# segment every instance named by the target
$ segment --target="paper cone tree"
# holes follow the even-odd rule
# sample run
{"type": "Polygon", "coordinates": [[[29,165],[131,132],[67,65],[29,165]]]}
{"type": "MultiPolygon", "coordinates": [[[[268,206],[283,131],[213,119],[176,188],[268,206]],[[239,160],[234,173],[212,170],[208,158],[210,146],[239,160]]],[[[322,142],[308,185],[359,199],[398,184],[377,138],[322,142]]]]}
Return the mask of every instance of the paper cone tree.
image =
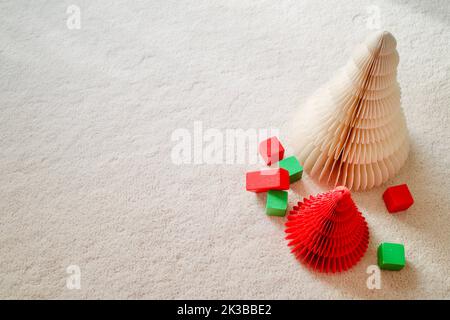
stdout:
{"type": "Polygon", "coordinates": [[[287,239],[291,241],[287,244],[291,247],[291,251],[301,261],[309,265],[312,269],[323,272],[338,272],[347,270],[358,262],[367,250],[369,238],[369,232],[367,223],[351,198],[350,191],[344,187],[339,187],[332,191],[305,199],[290,211],[286,225],[287,239]]]}
{"type": "Polygon", "coordinates": [[[317,91],[305,104],[295,119],[291,143],[305,171],[320,181],[338,185],[343,185],[353,190],[365,190],[381,184],[396,174],[407,158],[409,150],[409,142],[405,118],[400,103],[400,88],[396,78],[399,58],[396,48],[396,39],[387,31],[374,33],[358,48],[346,66],[328,83],[317,91]]]}

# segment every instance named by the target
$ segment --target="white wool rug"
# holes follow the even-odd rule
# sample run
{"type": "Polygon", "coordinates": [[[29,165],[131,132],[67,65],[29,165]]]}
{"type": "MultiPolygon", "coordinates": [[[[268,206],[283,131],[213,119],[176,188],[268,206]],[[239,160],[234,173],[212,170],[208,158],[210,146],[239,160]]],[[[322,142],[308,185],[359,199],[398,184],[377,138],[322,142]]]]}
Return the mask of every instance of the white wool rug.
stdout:
{"type": "MultiPolygon", "coordinates": [[[[89,1],[85,0],[37,1],[0,1],[0,298],[63,299],[107,298],[144,299],[244,298],[265,299],[413,299],[450,298],[450,179],[450,81],[450,1],[430,1],[237,1],[166,1],[89,1]],[[264,214],[265,196],[245,192],[245,172],[263,166],[235,160],[218,157],[216,164],[204,163],[197,150],[207,153],[207,133],[217,138],[237,129],[253,131],[278,127],[281,141],[289,141],[288,124],[304,100],[346,63],[354,47],[375,28],[388,30],[396,37],[400,59],[398,78],[411,141],[411,150],[408,160],[397,176],[381,187],[365,192],[353,193],[353,197],[369,224],[371,240],[366,255],[354,268],[341,274],[329,275],[312,272],[293,258],[284,238],[284,218],[269,217],[264,214]],[[376,264],[376,249],[380,242],[399,242],[405,245],[407,266],[399,272],[382,271],[380,289],[369,289],[367,267],[376,264]],[[406,213],[387,214],[381,195],[387,186],[407,182],[416,202],[406,213]],[[177,133],[191,138],[182,164],[177,164],[177,133]]],[[[306,175],[290,188],[290,207],[303,197],[325,190],[306,175]]],[[[248,143],[244,153],[254,147],[248,143]]]]}

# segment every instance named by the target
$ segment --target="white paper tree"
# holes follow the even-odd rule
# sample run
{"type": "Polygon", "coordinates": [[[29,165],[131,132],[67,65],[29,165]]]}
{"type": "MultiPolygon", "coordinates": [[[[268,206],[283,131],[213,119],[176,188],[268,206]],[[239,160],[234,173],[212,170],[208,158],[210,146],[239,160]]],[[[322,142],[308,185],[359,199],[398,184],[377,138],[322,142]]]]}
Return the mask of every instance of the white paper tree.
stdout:
{"type": "Polygon", "coordinates": [[[408,133],[405,118],[400,103],[400,88],[397,81],[397,67],[399,60],[395,39],[391,33],[384,31],[373,34],[359,47],[345,67],[328,83],[309,98],[294,121],[294,128],[291,143],[306,172],[322,181],[336,185],[344,185],[353,190],[365,190],[381,184],[395,175],[404,163],[408,155],[409,149],[408,133]]]}

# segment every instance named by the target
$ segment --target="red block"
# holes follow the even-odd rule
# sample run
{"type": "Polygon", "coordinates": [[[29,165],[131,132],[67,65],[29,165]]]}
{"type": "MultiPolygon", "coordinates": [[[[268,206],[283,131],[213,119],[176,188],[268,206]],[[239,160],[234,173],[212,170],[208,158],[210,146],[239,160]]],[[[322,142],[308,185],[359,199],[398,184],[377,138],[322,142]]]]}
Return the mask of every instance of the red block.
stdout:
{"type": "Polygon", "coordinates": [[[246,190],[258,193],[267,191],[272,190],[285,190],[289,189],[290,182],[289,181],[289,172],[281,167],[276,169],[272,169],[259,171],[249,172],[246,173],[246,190]]]}
{"type": "Polygon", "coordinates": [[[259,151],[266,164],[270,166],[272,164],[278,162],[278,161],[283,159],[284,155],[284,148],[281,144],[279,140],[275,136],[261,142],[259,146],[259,151]]]}
{"type": "Polygon", "coordinates": [[[406,210],[415,202],[406,184],[401,185],[393,186],[386,189],[386,190],[383,194],[383,198],[386,205],[387,209],[390,213],[393,213],[406,210]]]}

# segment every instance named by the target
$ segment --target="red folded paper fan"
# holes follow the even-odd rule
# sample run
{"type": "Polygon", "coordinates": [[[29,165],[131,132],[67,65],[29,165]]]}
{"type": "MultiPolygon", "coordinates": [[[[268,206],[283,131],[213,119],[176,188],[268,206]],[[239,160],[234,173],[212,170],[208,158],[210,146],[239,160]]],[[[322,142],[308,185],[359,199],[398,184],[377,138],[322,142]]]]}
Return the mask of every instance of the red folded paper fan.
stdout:
{"type": "Polygon", "coordinates": [[[369,238],[369,232],[367,223],[351,198],[350,191],[344,187],[339,187],[329,192],[317,195],[298,203],[289,214],[286,224],[287,239],[291,241],[287,244],[292,247],[291,252],[295,254],[298,259],[306,263],[315,270],[323,272],[338,272],[347,270],[358,262],[367,250],[369,238]]]}

